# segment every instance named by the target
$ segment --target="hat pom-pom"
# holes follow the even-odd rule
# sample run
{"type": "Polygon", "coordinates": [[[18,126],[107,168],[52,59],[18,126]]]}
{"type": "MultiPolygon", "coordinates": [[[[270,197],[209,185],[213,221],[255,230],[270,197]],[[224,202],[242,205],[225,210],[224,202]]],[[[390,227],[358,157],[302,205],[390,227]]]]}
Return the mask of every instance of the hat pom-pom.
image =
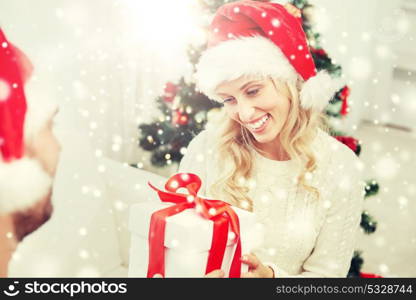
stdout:
{"type": "Polygon", "coordinates": [[[9,163],[0,162],[0,215],[10,213],[15,211],[24,210],[29,208],[48,194],[52,184],[52,178],[44,170],[38,161],[27,158],[23,158],[9,163]]]}
{"type": "Polygon", "coordinates": [[[300,92],[300,99],[302,107],[306,109],[314,109],[320,111],[322,111],[329,102],[339,88],[338,85],[339,85],[328,73],[324,71],[320,71],[314,76],[310,78],[304,83],[300,92]]]}

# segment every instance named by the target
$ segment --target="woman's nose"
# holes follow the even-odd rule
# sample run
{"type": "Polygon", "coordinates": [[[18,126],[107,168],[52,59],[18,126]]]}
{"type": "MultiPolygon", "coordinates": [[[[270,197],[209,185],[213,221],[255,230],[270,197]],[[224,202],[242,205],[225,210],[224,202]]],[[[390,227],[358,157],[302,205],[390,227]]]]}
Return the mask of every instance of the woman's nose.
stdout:
{"type": "Polygon", "coordinates": [[[241,103],[239,103],[238,111],[240,120],[243,122],[248,122],[253,118],[255,110],[254,107],[249,104],[241,103]]]}

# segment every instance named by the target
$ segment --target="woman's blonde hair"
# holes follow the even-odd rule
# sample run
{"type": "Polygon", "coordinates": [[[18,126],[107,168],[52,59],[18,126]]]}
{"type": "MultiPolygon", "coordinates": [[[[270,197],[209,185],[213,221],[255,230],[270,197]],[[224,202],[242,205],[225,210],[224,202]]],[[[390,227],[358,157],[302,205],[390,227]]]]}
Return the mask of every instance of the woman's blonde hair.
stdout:
{"type": "MultiPolygon", "coordinates": [[[[221,174],[211,186],[209,192],[215,197],[219,199],[226,199],[234,205],[252,211],[253,207],[253,202],[248,195],[249,188],[246,183],[248,178],[252,177],[253,167],[253,154],[250,148],[255,148],[258,152],[262,152],[254,146],[255,140],[251,133],[243,126],[222,112],[220,117],[216,118],[216,123],[215,125],[217,137],[216,152],[219,158],[227,160],[227,164],[223,164],[219,163],[219,174],[221,174]]],[[[301,81],[293,82],[282,82],[270,77],[276,89],[281,87],[285,90],[289,100],[290,106],[286,122],[285,122],[279,135],[282,147],[288,154],[291,160],[295,161],[302,166],[301,171],[297,179],[298,185],[315,194],[318,200],[320,195],[316,187],[306,184],[305,175],[315,170],[317,166],[317,160],[311,148],[312,143],[319,127],[327,132],[325,117],[323,113],[313,110],[305,109],[300,106],[299,92],[301,81]]]]}

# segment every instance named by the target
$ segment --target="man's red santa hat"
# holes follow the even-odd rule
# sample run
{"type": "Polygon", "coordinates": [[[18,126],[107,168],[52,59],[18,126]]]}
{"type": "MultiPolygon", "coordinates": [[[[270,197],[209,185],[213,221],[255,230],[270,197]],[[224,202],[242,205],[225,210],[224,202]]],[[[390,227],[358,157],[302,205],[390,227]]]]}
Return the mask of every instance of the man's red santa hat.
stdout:
{"type": "Polygon", "coordinates": [[[253,1],[238,1],[224,5],[217,10],[209,28],[208,49],[204,51],[196,67],[195,78],[197,89],[213,100],[220,101],[220,97],[215,92],[216,87],[223,82],[236,79],[243,75],[253,75],[263,77],[269,76],[283,80],[295,82],[299,78],[303,82],[300,92],[301,105],[306,109],[322,110],[337,90],[336,84],[325,71],[317,72],[311,53],[307,43],[307,39],[302,27],[302,21],[300,16],[295,16],[288,12],[284,6],[276,3],[253,1]]]}
{"type": "Polygon", "coordinates": [[[24,84],[30,76],[33,69],[29,60],[23,52],[9,42],[0,28],[0,216],[14,211],[27,209],[47,195],[51,187],[52,179],[44,170],[38,161],[27,156],[25,152],[25,140],[32,138],[34,134],[46,124],[47,118],[52,115],[46,112],[47,108],[41,108],[32,103],[27,103],[24,88],[24,84]]]}

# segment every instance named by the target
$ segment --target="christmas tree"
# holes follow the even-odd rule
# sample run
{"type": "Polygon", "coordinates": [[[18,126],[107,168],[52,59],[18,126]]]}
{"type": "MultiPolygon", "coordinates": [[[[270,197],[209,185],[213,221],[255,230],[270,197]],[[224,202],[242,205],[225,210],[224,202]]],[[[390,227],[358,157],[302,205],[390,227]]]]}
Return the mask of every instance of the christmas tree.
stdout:
{"type": "MultiPolygon", "coordinates": [[[[143,124],[139,125],[140,135],[139,145],[143,149],[151,152],[151,162],[154,166],[161,167],[180,162],[185,152],[187,146],[194,136],[204,129],[206,123],[210,117],[222,105],[209,99],[204,95],[196,91],[194,83],[188,82],[182,77],[177,83],[168,82],[165,86],[163,95],[157,98],[158,107],[162,115],[154,122],[150,124],[143,124]]],[[[314,31],[310,18],[312,6],[307,0],[291,0],[289,9],[298,9],[301,13],[303,25],[317,70],[326,70],[332,77],[339,77],[343,73],[340,65],[334,64],[326,52],[321,46],[320,39],[320,34],[314,31]]],[[[333,118],[346,118],[350,109],[348,105],[348,98],[350,94],[350,88],[346,85],[337,91],[325,109],[329,121],[333,118]]],[[[327,122],[332,136],[349,147],[358,156],[361,151],[361,143],[353,137],[331,127],[331,122],[327,122]]],[[[354,252],[348,277],[372,277],[377,275],[363,273],[360,271],[363,263],[362,251],[358,250],[354,252]]],[[[370,234],[376,230],[377,222],[364,210],[361,220],[361,227],[365,233],[370,234]]],[[[212,14],[222,5],[230,1],[205,0],[200,2],[205,13],[212,14]]],[[[206,46],[204,45],[197,47],[191,44],[188,49],[188,56],[193,67],[198,62],[200,55],[206,46]]],[[[375,180],[367,180],[365,190],[365,199],[378,193],[379,186],[375,180]]]]}

